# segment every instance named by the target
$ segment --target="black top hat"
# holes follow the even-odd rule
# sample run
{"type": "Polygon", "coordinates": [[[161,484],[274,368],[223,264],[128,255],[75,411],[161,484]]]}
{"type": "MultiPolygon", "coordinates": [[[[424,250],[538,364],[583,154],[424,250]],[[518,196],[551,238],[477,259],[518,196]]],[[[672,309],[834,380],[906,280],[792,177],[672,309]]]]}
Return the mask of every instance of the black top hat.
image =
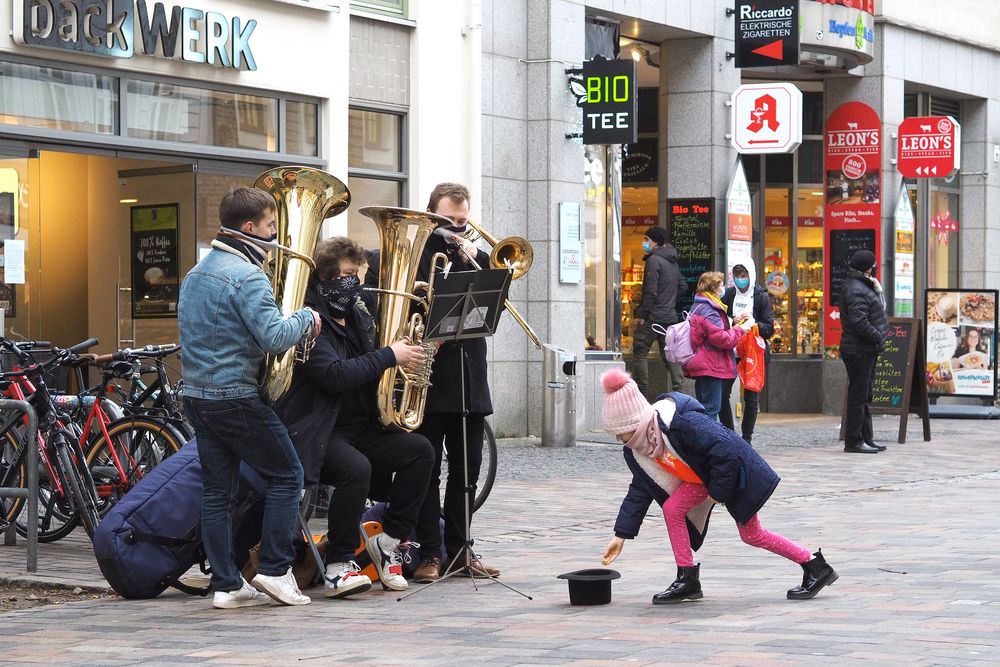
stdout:
{"type": "Polygon", "coordinates": [[[568,580],[569,596],[571,605],[599,605],[611,603],[611,581],[620,578],[620,573],[615,570],[596,568],[594,569],[585,569],[559,575],[558,578],[568,580]]]}

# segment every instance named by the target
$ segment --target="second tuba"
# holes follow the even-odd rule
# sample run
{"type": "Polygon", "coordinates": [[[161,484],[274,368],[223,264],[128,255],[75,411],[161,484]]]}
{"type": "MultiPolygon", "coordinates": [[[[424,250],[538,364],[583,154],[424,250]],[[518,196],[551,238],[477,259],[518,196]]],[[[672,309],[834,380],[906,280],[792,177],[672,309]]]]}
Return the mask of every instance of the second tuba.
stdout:
{"type": "MultiPolygon", "coordinates": [[[[340,214],[349,207],[351,196],[346,184],[330,174],[310,167],[286,166],[265,171],[256,179],[255,187],[271,194],[276,204],[277,243],[271,254],[269,265],[270,279],[277,306],[286,317],[303,307],[310,274],[313,267],[312,257],[324,219],[340,214]]],[[[290,387],[297,349],[293,347],[282,354],[265,356],[260,392],[263,398],[273,405],[290,387]]]]}
{"type": "Polygon", "coordinates": [[[395,207],[363,207],[358,212],[371,218],[377,226],[380,238],[379,288],[375,290],[379,295],[376,319],[379,339],[377,347],[388,346],[403,338],[408,338],[412,344],[424,346],[426,361],[414,370],[394,365],[384,372],[378,384],[377,399],[380,422],[385,426],[411,432],[422,424],[427,394],[430,387],[430,375],[435,345],[424,341],[425,321],[433,294],[433,282],[441,261],[448,261],[443,253],[434,254],[426,283],[417,280],[423,251],[430,234],[438,227],[452,224],[450,219],[432,213],[395,207]],[[425,296],[418,295],[417,291],[425,292],[425,296]]]}

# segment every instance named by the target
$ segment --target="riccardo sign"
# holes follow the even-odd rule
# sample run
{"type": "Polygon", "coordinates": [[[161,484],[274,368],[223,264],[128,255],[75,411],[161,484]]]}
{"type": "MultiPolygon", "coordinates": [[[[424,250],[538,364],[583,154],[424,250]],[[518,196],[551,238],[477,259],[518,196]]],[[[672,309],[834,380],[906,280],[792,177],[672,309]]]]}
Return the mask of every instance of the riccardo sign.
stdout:
{"type": "Polygon", "coordinates": [[[235,69],[257,70],[250,42],[258,21],[235,16],[230,18],[222,13],[181,6],[166,7],[163,3],[150,4],[143,0],[14,0],[14,39],[25,46],[49,48],[115,58],[130,58],[138,54],[235,69]]]}

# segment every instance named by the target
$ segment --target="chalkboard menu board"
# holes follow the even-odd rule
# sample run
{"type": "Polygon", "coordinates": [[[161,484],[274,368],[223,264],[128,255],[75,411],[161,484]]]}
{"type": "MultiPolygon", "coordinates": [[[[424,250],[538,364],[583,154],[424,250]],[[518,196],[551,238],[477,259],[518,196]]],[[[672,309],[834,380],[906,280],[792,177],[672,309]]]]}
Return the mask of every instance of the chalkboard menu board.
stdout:
{"type": "Polygon", "coordinates": [[[930,432],[927,387],[924,377],[924,351],[921,321],[917,319],[899,318],[889,318],[889,328],[885,341],[885,349],[880,353],[876,367],[873,382],[873,397],[869,405],[871,414],[897,414],[901,416],[898,442],[903,443],[905,439],[908,414],[913,413],[920,415],[923,421],[924,441],[930,441],[930,432]]]}
{"type": "Polygon", "coordinates": [[[839,307],[842,284],[850,267],[849,263],[851,258],[856,251],[866,249],[875,253],[876,231],[871,229],[843,229],[830,231],[830,288],[829,295],[831,306],[839,307]]]}
{"type": "Polygon", "coordinates": [[[712,243],[715,208],[715,201],[711,199],[669,199],[667,229],[669,242],[674,246],[678,254],[678,265],[689,286],[689,292],[677,299],[677,311],[690,310],[693,300],[698,280],[701,274],[712,269],[712,243]]]}

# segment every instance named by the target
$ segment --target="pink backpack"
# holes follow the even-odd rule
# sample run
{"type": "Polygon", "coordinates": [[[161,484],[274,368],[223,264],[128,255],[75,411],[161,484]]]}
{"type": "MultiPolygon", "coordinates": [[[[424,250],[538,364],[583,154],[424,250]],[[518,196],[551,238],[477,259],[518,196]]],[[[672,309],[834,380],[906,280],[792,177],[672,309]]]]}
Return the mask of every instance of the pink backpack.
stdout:
{"type": "Polygon", "coordinates": [[[665,329],[660,324],[653,324],[652,329],[658,334],[664,336],[663,354],[667,361],[684,365],[696,355],[691,345],[690,324],[687,318],[688,314],[685,310],[682,321],[671,325],[665,329]]]}

